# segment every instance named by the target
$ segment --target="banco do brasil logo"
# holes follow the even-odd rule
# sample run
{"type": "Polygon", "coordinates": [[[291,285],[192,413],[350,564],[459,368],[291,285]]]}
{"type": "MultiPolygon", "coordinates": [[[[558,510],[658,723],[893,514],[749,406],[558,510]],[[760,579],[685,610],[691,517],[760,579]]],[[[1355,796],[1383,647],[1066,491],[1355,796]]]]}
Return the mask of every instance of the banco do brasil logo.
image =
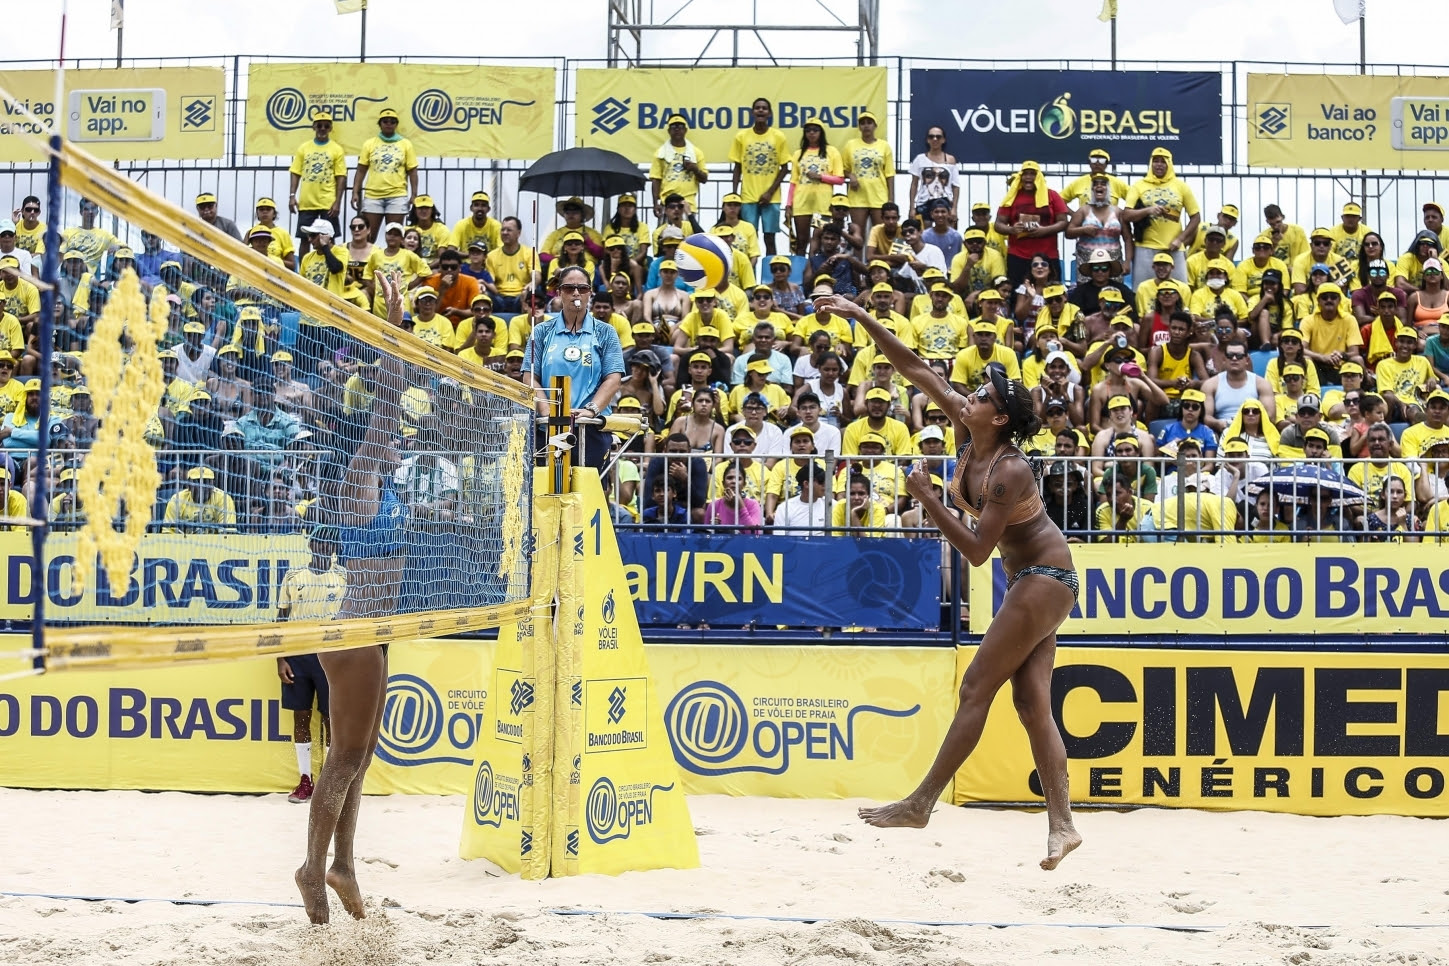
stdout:
{"type": "Polygon", "coordinates": [[[616,134],[629,124],[629,106],[631,99],[620,100],[613,97],[609,97],[593,106],[592,111],[594,118],[590,133],[602,132],[610,135],[616,134]]]}
{"type": "Polygon", "coordinates": [[[375,755],[392,765],[411,766],[440,763],[472,764],[470,752],[478,725],[473,715],[460,712],[449,717],[436,691],[426,680],[411,674],[397,674],[389,677],[385,695],[381,726],[375,755]],[[445,746],[433,754],[434,746],[445,739],[445,746]]]}
{"type": "Polygon", "coordinates": [[[1257,136],[1264,139],[1283,139],[1291,136],[1291,105],[1284,103],[1263,103],[1255,105],[1255,122],[1257,136]]]}
{"type": "Polygon", "coordinates": [[[1076,130],[1076,115],[1069,104],[1072,94],[1065,92],[1041,107],[1038,112],[1038,128],[1048,137],[1059,140],[1069,138],[1076,130]]]}
{"type": "Polygon", "coordinates": [[[776,698],[762,695],[753,699],[756,716],[735,691],[718,681],[697,681],[678,692],[665,709],[665,725],[677,764],[695,774],[713,777],[747,772],[781,776],[790,769],[792,751],[813,759],[854,760],[856,716],[867,714],[898,718],[912,717],[920,711],[919,703],[905,710],[858,704],[845,710],[851,703],[843,699],[776,698]]]}

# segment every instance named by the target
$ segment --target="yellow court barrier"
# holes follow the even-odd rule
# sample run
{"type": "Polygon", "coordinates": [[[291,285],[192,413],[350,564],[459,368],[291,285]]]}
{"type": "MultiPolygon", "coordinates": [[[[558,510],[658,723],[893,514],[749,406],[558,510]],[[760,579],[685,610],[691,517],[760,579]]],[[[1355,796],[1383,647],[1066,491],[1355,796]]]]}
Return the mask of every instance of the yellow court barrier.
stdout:
{"type": "Polygon", "coordinates": [[[178,160],[222,158],[224,151],[225,111],[225,81],[222,67],[67,69],[63,101],[55,104],[55,73],[51,70],[0,71],[0,88],[12,95],[0,109],[0,162],[35,163],[44,159],[29,137],[47,137],[58,133],[73,142],[84,143],[96,156],[109,160],[178,160]],[[40,123],[22,117],[25,110],[40,123]]]}
{"type": "Polygon", "coordinates": [[[956,707],[955,692],[951,684],[955,658],[951,648],[821,646],[659,645],[646,648],[652,670],[666,702],[665,721],[671,748],[688,793],[784,797],[897,799],[913,791],[929,767],[956,707]]]}
{"type": "Polygon", "coordinates": [[[1312,74],[1248,74],[1248,165],[1286,168],[1423,170],[1449,168],[1449,77],[1312,74]]]}
{"type": "Polygon", "coordinates": [[[614,150],[637,162],[648,163],[668,138],[666,120],[677,112],[688,120],[688,140],[700,148],[714,180],[728,180],[730,147],[737,132],[753,126],[752,101],[763,96],[773,101],[774,125],[784,134],[791,156],[798,152],[803,123],[816,120],[827,130],[829,142],[837,147],[855,135],[859,114],[867,109],[884,125],[887,115],[887,76],[885,67],[712,68],[622,70],[586,69],[578,71],[575,128],[579,144],[614,150]]]}
{"type": "MultiPolygon", "coordinates": [[[[1368,652],[1351,654],[1298,651],[1224,651],[1071,647],[1058,649],[1052,695],[1066,742],[1073,802],[1262,810],[1314,815],[1396,814],[1449,817],[1445,780],[1449,741],[1449,662],[1443,655],[1368,652]]],[[[955,802],[1042,802],[1028,742],[1005,687],[992,706],[980,745],[956,777],[955,802]]],[[[975,647],[960,649],[957,681],[974,653],[975,647]]]]}
{"type": "Polygon", "coordinates": [[[350,155],[356,155],[366,140],[378,134],[378,112],[388,107],[400,114],[399,133],[410,139],[418,155],[446,157],[536,158],[554,149],[555,75],[554,68],[420,63],[393,64],[319,63],[253,64],[248,70],[245,152],[251,155],[289,155],[311,135],[311,112],[315,107],[327,111],[334,121],[332,137],[350,155]]]}

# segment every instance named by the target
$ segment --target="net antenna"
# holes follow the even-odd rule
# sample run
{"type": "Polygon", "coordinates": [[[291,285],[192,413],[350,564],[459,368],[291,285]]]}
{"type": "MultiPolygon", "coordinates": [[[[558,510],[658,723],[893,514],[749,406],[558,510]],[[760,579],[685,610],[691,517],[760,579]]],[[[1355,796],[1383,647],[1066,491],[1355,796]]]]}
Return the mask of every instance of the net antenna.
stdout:
{"type": "MultiPolygon", "coordinates": [[[[346,251],[323,232],[308,236],[299,274],[275,252],[292,238],[280,225],[270,240],[252,226],[250,247],[129,180],[59,136],[25,136],[50,169],[41,338],[41,425],[32,506],[31,596],[36,602],[29,673],[84,667],[130,667],[303,653],[490,629],[526,616],[535,601],[531,569],[535,397],[531,389],[503,373],[503,353],[490,353],[470,320],[450,321],[409,297],[402,325],[389,321],[362,266],[346,266],[346,251]],[[72,202],[84,205],[81,226],[60,230],[72,202]],[[116,235],[94,225],[93,206],[115,217],[116,235]],[[386,605],[361,611],[352,604],[363,591],[386,605]],[[93,325],[88,341],[69,341],[93,325]]],[[[0,89],[0,98],[42,132],[48,128],[0,89]]]]}

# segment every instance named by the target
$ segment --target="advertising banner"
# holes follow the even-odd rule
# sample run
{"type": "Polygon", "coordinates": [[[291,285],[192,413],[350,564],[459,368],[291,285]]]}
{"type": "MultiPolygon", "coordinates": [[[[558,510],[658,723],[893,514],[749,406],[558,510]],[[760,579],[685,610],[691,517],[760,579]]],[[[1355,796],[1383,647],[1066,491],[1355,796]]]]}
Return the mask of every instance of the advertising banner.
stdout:
{"type": "Polygon", "coordinates": [[[410,139],[421,156],[532,159],[554,150],[555,76],[554,68],[429,64],[321,63],[253,63],[248,73],[244,150],[247,155],[292,155],[299,144],[310,137],[310,110],[316,106],[329,111],[334,121],[332,137],[350,155],[356,155],[365,140],[378,134],[377,113],[390,107],[400,114],[398,133],[410,139]]]}
{"type": "Polygon", "coordinates": [[[940,621],[941,545],[935,540],[831,537],[809,538],[699,534],[671,535],[668,540],[639,532],[619,534],[625,575],[641,623],[668,625],[707,623],[711,626],[780,625],[812,627],[854,625],[885,629],[937,629],[940,621]]]}
{"type": "Polygon", "coordinates": [[[1145,164],[1152,149],[1161,145],[1172,151],[1176,164],[1218,164],[1222,162],[1222,76],[1215,72],[1139,71],[951,70],[912,69],[910,75],[911,156],[925,149],[925,131],[936,124],[946,131],[950,152],[964,163],[1018,163],[1027,159],[1080,164],[1085,172],[1087,154],[1093,147],[1108,150],[1115,164],[1145,164]]]}
{"type": "MultiPolygon", "coordinates": [[[[1282,634],[1449,634],[1449,548],[1424,543],[1407,554],[1405,545],[1282,544],[1234,545],[1076,545],[1071,550],[1082,585],[1079,601],[1059,633],[1117,638],[1180,635],[1249,635],[1261,638],[1282,634]]],[[[1006,593],[1006,573],[995,556],[989,564],[969,571],[971,633],[984,634],[1006,593]]]]}
{"type": "Polygon", "coordinates": [[[651,667],[666,700],[665,727],[687,791],[694,794],[760,795],[773,797],[898,799],[913,791],[929,767],[955,710],[956,692],[950,681],[955,657],[951,648],[900,648],[833,646],[658,645],[647,648],[651,667]]]}
{"type": "MultiPolygon", "coordinates": [[[[1449,817],[1445,774],[1449,751],[1449,661],[1444,656],[1386,652],[1226,651],[1065,647],[1057,652],[1051,700],[1066,746],[1073,801],[1104,804],[1264,810],[1313,815],[1393,814],[1449,817]]],[[[1041,787],[1008,688],[994,702],[979,746],[956,777],[955,802],[1042,802],[1041,787]]],[[[958,663],[958,681],[975,648],[964,648],[958,663]]]]}
{"type": "Polygon", "coordinates": [[[743,67],[627,70],[581,69],[577,75],[575,135],[579,145],[611,149],[639,163],[649,162],[668,137],[665,122],[674,113],[685,115],[689,125],[688,138],[702,151],[707,164],[717,177],[729,172],[729,149],[737,132],[754,124],[751,108],[755,98],[764,97],[773,101],[775,127],[782,131],[793,150],[797,150],[803,123],[813,120],[825,127],[828,142],[838,147],[856,134],[858,114],[864,109],[873,112],[885,131],[887,102],[887,76],[885,67],[757,68],[743,67]]]}
{"type": "Polygon", "coordinates": [[[1333,169],[1443,170],[1449,167],[1449,77],[1377,76],[1322,74],[1249,74],[1247,79],[1248,129],[1248,162],[1250,166],[1333,169]]]}
{"type": "MultiPolygon", "coordinates": [[[[77,534],[57,533],[48,538],[45,586],[48,619],[55,621],[230,624],[275,621],[277,596],[283,579],[291,566],[304,566],[310,557],[302,534],[146,534],[126,587],[111,586],[105,567],[93,566],[84,586],[71,588],[77,534]]],[[[29,620],[39,585],[29,534],[0,531],[0,554],[4,560],[5,589],[0,600],[0,619],[29,620]]]]}
{"type": "Polygon", "coordinates": [[[0,71],[0,86],[13,97],[0,104],[0,162],[39,162],[42,156],[21,140],[20,133],[46,137],[58,132],[104,160],[180,160],[221,158],[224,152],[225,110],[225,84],[223,68],[188,67],[66,70],[64,100],[55,104],[55,73],[49,70],[0,71]],[[42,122],[40,126],[23,117],[25,110],[42,122]]]}
{"type": "MultiPolygon", "coordinates": [[[[31,677],[0,683],[0,786],[97,789],[145,789],[244,793],[289,791],[297,782],[292,713],[280,707],[280,683],[274,658],[221,664],[31,677]]],[[[487,703],[493,642],[399,642],[390,650],[388,684],[379,743],[365,783],[367,793],[459,794],[473,784],[472,749],[487,703]]],[[[313,714],[314,775],[323,755],[317,714],[313,714]]],[[[17,648],[29,638],[2,637],[17,648]]],[[[22,669],[21,662],[9,662],[2,672],[22,669]]]]}

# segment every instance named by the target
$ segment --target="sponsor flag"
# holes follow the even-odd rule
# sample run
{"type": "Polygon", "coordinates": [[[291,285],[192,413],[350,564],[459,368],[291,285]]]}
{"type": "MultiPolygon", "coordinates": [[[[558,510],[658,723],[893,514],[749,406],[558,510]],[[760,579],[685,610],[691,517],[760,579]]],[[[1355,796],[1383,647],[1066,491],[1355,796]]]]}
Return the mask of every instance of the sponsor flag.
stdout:
{"type": "Polygon", "coordinates": [[[367,7],[367,0],[334,0],[336,10],[339,15],[361,12],[367,7]]]}
{"type": "Polygon", "coordinates": [[[1117,19],[1118,7],[1117,0],[1103,0],[1102,8],[1098,19],[1103,22],[1108,22],[1117,19]]]}
{"type": "Polygon", "coordinates": [[[124,0],[111,0],[110,9],[110,30],[116,30],[122,29],[124,25],[124,0]]]}
{"type": "Polygon", "coordinates": [[[1365,16],[1366,8],[1366,0],[1333,0],[1335,11],[1345,25],[1361,19],[1365,16]]]}

